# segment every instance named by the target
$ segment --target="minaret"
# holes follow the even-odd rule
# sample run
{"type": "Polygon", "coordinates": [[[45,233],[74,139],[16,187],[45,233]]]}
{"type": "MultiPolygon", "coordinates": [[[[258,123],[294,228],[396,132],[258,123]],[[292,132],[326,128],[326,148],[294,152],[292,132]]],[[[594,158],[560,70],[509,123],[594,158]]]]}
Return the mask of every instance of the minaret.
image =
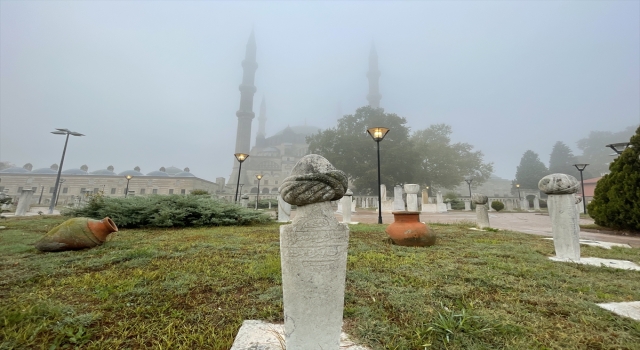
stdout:
{"type": "Polygon", "coordinates": [[[367,74],[367,77],[369,81],[369,92],[367,98],[370,107],[379,108],[380,106],[380,100],[382,96],[379,92],[379,82],[380,72],[378,68],[378,58],[376,50],[373,44],[372,45],[369,57],[369,70],[367,74]]]}
{"type": "Polygon", "coordinates": [[[266,117],[266,100],[264,96],[263,96],[260,107],[260,111],[258,119],[259,124],[257,133],[256,138],[255,146],[259,147],[263,147],[265,142],[266,135],[265,128],[267,118],[266,117]]]}
{"type": "MultiPolygon", "coordinates": [[[[256,46],[254,33],[252,29],[251,34],[246,46],[246,51],[245,58],[242,62],[243,72],[243,77],[242,82],[239,88],[241,94],[239,110],[235,113],[238,119],[235,153],[244,153],[249,154],[250,150],[251,127],[252,121],[255,116],[253,109],[253,99],[256,89],[254,84],[255,78],[255,72],[258,67],[256,60],[256,46]]],[[[232,172],[228,184],[236,184],[238,180],[238,170],[239,164],[235,157],[233,159],[234,163],[232,172]]],[[[240,183],[245,182],[241,177],[240,183]]]]}
{"type": "Polygon", "coordinates": [[[255,77],[255,72],[258,66],[256,62],[256,46],[254,32],[252,31],[246,47],[246,53],[245,58],[242,63],[243,71],[243,80],[239,88],[241,95],[239,110],[235,113],[238,119],[235,153],[249,153],[250,149],[251,123],[255,115],[253,111],[253,97],[256,91],[254,83],[255,77]]]}

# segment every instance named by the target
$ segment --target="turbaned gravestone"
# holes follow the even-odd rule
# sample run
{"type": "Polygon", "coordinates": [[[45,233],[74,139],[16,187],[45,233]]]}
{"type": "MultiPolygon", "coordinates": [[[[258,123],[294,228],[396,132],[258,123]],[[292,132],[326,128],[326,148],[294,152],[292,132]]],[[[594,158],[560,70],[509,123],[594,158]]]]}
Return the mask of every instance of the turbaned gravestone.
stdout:
{"type": "MultiPolygon", "coordinates": [[[[286,350],[339,349],[343,312],[349,230],[347,225],[339,223],[335,217],[329,201],[341,199],[347,190],[347,176],[341,171],[336,169],[322,156],[312,154],[302,158],[293,169],[291,175],[284,180],[280,188],[280,193],[284,201],[298,208],[292,224],[280,226],[280,239],[286,350]]],[[[345,211],[350,209],[343,204],[345,211]]]]}

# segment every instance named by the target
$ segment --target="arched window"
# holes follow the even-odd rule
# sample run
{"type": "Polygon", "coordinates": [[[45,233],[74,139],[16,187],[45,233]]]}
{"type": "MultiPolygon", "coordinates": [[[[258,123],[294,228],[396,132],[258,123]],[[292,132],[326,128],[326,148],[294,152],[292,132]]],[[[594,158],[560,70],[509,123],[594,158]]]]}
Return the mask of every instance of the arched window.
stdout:
{"type": "Polygon", "coordinates": [[[271,189],[271,192],[274,193],[278,193],[278,189],[279,188],[275,187],[271,189]]]}
{"type": "Polygon", "coordinates": [[[258,189],[257,187],[253,187],[250,191],[250,193],[258,193],[258,189]]]}
{"type": "Polygon", "coordinates": [[[262,191],[263,194],[269,194],[269,192],[270,192],[268,188],[264,188],[262,191]]]}

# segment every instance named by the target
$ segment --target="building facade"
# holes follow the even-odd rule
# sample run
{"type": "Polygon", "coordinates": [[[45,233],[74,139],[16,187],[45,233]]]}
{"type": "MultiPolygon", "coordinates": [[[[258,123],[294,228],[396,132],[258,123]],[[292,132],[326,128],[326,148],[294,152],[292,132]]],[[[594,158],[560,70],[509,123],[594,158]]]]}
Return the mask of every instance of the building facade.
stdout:
{"type": "MultiPolygon", "coordinates": [[[[63,170],[61,174],[61,182],[59,186],[58,205],[67,205],[92,193],[101,193],[109,197],[124,197],[127,189],[129,196],[157,194],[161,195],[178,194],[187,194],[196,189],[208,191],[211,195],[221,190],[219,184],[199,178],[189,172],[189,168],[181,169],[173,167],[163,168],[143,174],[138,167],[116,174],[112,166],[91,172],[88,171],[88,167],[83,167],[63,170]],[[130,180],[125,179],[127,175],[132,176],[130,180]]],[[[49,168],[32,169],[31,163],[24,166],[8,168],[0,171],[0,192],[17,200],[23,189],[29,188],[33,190],[33,203],[44,205],[49,205],[52,199],[58,168],[56,163],[49,168]]]]}

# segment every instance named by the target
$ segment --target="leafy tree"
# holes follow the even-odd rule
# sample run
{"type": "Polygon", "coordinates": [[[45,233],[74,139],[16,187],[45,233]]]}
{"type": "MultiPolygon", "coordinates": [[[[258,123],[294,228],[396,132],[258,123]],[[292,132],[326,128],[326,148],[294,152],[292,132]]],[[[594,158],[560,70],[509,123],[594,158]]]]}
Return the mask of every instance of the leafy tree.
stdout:
{"type": "Polygon", "coordinates": [[[380,144],[381,182],[389,187],[402,183],[414,183],[417,166],[417,155],[409,140],[410,129],[406,124],[407,120],[392,113],[385,113],[383,108],[360,107],[354,115],[346,115],[338,120],[338,125],[334,128],[324,130],[317,134],[307,137],[310,152],[324,156],[337,168],[345,172],[359,193],[366,194],[377,194],[377,157],[376,144],[366,132],[368,128],[379,126],[387,127],[391,130],[380,144]]]}
{"type": "Polygon", "coordinates": [[[451,144],[450,136],[452,132],[451,126],[444,124],[435,124],[426,129],[417,131],[410,137],[416,152],[419,156],[419,178],[416,182],[423,185],[451,188],[462,183],[467,176],[473,177],[473,185],[480,185],[488,179],[494,169],[492,163],[483,163],[483,153],[479,151],[473,151],[473,146],[467,143],[459,143],[451,144]]]}
{"type": "Polygon", "coordinates": [[[539,180],[543,177],[549,174],[549,172],[545,165],[540,160],[538,154],[528,149],[523,155],[521,159],[520,164],[517,168],[516,175],[516,183],[519,184],[521,189],[537,189],[539,180]]]}
{"type": "Polygon", "coordinates": [[[640,232],[640,126],[635,133],[630,140],[631,145],[616,159],[612,162],[609,168],[611,172],[598,181],[595,189],[594,198],[588,206],[589,213],[595,220],[596,224],[617,229],[628,229],[640,232]]]}
{"type": "Polygon", "coordinates": [[[391,113],[385,113],[382,108],[360,107],[354,115],[347,115],[338,120],[337,127],[325,130],[307,138],[310,152],[322,155],[339,169],[345,171],[359,194],[377,194],[377,161],[376,144],[366,132],[367,128],[378,126],[388,127],[390,131],[380,144],[381,182],[389,187],[399,184],[410,183],[451,188],[462,182],[465,176],[474,176],[474,182],[479,184],[487,179],[492,171],[492,164],[482,164],[482,152],[473,151],[473,146],[465,143],[450,144],[451,127],[443,124],[435,125],[410,135],[410,129],[406,124],[406,119],[391,113]]]}
{"type": "Polygon", "coordinates": [[[504,209],[505,206],[504,205],[501,201],[492,201],[491,203],[491,207],[498,212],[504,209]]]}
{"type": "MultiPolygon", "coordinates": [[[[557,141],[554,145],[550,155],[549,166],[549,173],[562,173],[570,175],[580,179],[580,174],[574,165],[574,164],[578,163],[578,159],[567,145],[560,141],[557,141]]],[[[587,168],[583,173],[584,178],[588,179],[593,177],[587,168]]]]}
{"type": "Polygon", "coordinates": [[[599,175],[607,171],[612,160],[612,156],[613,150],[604,146],[608,144],[623,142],[631,137],[634,133],[636,126],[628,126],[625,130],[616,133],[604,131],[592,131],[588,137],[581,139],[577,142],[577,146],[583,153],[579,158],[581,163],[582,162],[590,164],[588,168],[592,175],[599,175]]]}

